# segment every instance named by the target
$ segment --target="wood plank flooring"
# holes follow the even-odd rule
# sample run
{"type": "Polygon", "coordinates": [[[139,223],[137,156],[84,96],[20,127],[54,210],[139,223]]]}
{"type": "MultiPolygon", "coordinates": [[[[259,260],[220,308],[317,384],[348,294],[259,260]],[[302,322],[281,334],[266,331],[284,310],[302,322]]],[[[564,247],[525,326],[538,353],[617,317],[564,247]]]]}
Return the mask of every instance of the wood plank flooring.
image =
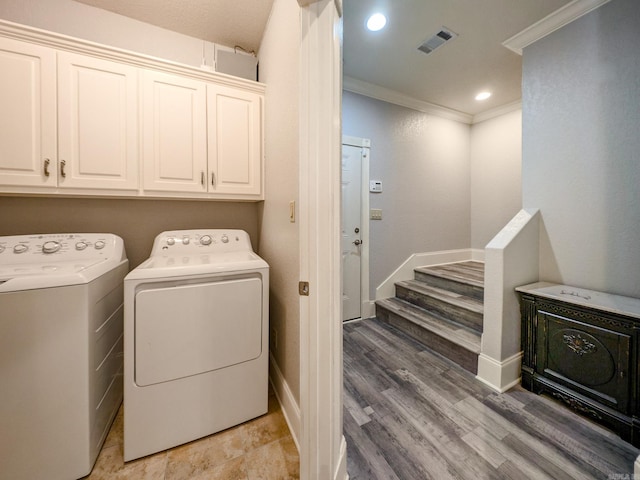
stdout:
{"type": "Polygon", "coordinates": [[[447,479],[580,479],[632,478],[633,464],[640,451],[611,432],[574,413],[549,397],[536,395],[517,387],[504,394],[496,393],[476,380],[473,375],[441,356],[432,352],[395,328],[375,319],[369,319],[344,325],[344,431],[348,446],[348,472],[351,480],[396,479],[400,480],[447,479]]]}

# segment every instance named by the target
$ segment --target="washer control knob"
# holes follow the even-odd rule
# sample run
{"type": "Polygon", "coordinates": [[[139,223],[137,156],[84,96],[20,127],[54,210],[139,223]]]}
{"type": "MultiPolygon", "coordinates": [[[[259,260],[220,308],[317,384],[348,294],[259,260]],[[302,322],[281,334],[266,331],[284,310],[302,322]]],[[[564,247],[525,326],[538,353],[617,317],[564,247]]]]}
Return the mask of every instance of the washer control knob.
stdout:
{"type": "Polygon", "coordinates": [[[75,246],[76,250],[81,251],[87,248],[88,244],[87,243],[83,241],[78,241],[75,246]]]}
{"type": "Polygon", "coordinates": [[[54,241],[48,241],[43,244],[43,245],[42,249],[43,253],[48,254],[54,253],[60,250],[61,246],[60,242],[54,241]]]}
{"type": "Polygon", "coordinates": [[[175,239],[173,237],[169,237],[167,240],[167,245],[172,246],[175,244],[175,239]]]}
{"type": "Polygon", "coordinates": [[[221,239],[222,243],[226,243],[225,244],[229,242],[229,239],[227,235],[225,234],[226,235],[222,235],[221,239]]]}
{"type": "Polygon", "coordinates": [[[105,241],[99,240],[95,242],[94,247],[95,249],[99,250],[103,249],[106,245],[105,241]]]}
{"type": "Polygon", "coordinates": [[[205,235],[200,238],[200,244],[203,245],[209,245],[212,243],[212,239],[210,235],[205,235]]]}
{"type": "Polygon", "coordinates": [[[28,245],[22,244],[16,244],[13,249],[14,253],[19,254],[26,252],[28,249],[29,248],[28,245]]]}
{"type": "Polygon", "coordinates": [[[183,236],[182,242],[184,245],[188,245],[190,242],[190,238],[187,236],[183,236]]]}

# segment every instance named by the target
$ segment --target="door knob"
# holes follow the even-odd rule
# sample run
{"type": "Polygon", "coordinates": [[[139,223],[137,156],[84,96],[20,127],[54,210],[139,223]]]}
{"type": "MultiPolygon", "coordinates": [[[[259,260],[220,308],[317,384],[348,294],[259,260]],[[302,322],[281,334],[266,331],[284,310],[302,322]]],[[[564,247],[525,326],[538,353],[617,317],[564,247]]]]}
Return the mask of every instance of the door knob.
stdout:
{"type": "Polygon", "coordinates": [[[359,239],[357,239],[351,243],[355,244],[357,246],[361,245],[363,242],[359,239]]]}

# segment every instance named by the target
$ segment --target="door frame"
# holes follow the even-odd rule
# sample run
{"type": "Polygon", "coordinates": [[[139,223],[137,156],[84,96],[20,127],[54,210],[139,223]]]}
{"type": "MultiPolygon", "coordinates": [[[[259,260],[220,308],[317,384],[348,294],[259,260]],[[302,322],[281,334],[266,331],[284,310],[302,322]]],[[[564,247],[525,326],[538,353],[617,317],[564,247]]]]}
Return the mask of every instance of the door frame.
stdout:
{"type": "Polygon", "coordinates": [[[346,465],[346,442],[343,434],[342,401],[342,308],[340,243],[341,111],[342,74],[341,64],[342,22],[342,0],[299,0],[301,33],[299,83],[300,87],[299,106],[300,117],[299,176],[300,225],[299,230],[300,258],[300,282],[309,282],[306,292],[301,287],[300,306],[300,404],[301,424],[300,457],[300,476],[302,480],[348,480],[346,465]]]}
{"type": "MultiPolygon", "coordinates": [[[[342,135],[342,145],[354,146],[362,148],[361,165],[361,220],[360,218],[362,244],[361,249],[361,271],[360,275],[361,295],[361,319],[369,318],[375,315],[375,311],[374,302],[370,300],[369,291],[369,247],[370,235],[369,212],[370,206],[369,202],[370,160],[370,139],[342,135]]],[[[347,322],[357,320],[359,319],[347,320],[347,322]]]]}

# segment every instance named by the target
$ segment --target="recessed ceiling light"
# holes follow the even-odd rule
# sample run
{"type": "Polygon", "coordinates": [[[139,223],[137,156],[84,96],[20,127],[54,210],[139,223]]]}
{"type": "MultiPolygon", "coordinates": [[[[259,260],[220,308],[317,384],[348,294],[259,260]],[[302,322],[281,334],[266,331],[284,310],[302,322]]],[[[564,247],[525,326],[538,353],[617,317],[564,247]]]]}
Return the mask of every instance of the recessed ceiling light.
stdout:
{"type": "Polygon", "coordinates": [[[386,25],[387,19],[382,13],[377,13],[370,16],[366,23],[367,27],[370,31],[378,31],[382,29],[386,25]]]}
{"type": "Polygon", "coordinates": [[[481,92],[476,95],[475,98],[476,100],[481,101],[488,99],[492,94],[489,92],[488,92],[484,91],[486,92],[481,92]]]}

